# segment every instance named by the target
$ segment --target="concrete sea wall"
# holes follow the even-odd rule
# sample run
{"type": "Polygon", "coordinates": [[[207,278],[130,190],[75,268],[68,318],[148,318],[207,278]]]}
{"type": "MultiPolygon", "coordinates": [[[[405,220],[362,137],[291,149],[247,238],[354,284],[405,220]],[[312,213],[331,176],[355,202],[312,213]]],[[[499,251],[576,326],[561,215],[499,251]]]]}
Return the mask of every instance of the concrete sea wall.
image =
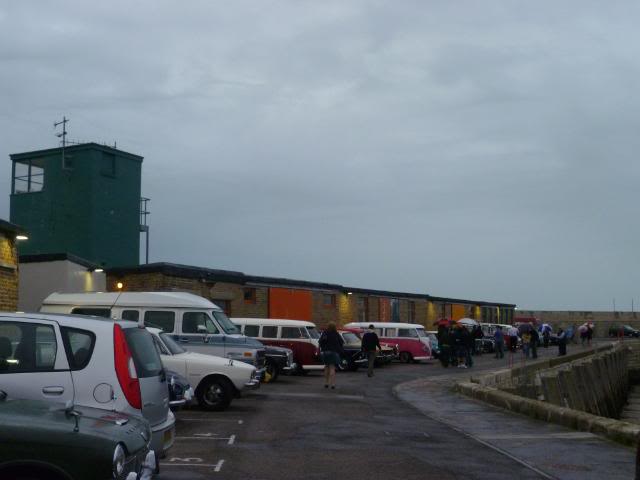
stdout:
{"type": "Polygon", "coordinates": [[[576,429],[604,435],[619,442],[635,446],[640,434],[640,425],[616,420],[625,404],[629,387],[630,364],[640,359],[640,345],[612,343],[592,350],[538,362],[521,367],[497,371],[487,375],[472,377],[470,382],[459,382],[455,388],[461,393],[498,406],[539,419],[561,424],[576,429]]]}

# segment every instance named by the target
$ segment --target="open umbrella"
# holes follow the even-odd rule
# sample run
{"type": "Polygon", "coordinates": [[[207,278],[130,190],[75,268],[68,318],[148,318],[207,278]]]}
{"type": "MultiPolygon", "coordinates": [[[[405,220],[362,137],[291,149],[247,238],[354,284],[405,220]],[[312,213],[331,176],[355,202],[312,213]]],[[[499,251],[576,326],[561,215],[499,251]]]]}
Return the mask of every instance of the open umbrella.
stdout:
{"type": "Polygon", "coordinates": [[[479,324],[476,320],[469,318],[462,318],[457,321],[457,323],[463,325],[467,326],[471,326],[471,327],[479,325],[479,324]]]}
{"type": "Polygon", "coordinates": [[[450,320],[446,318],[442,318],[437,322],[437,326],[442,326],[447,327],[451,325],[451,321],[450,320]]]}

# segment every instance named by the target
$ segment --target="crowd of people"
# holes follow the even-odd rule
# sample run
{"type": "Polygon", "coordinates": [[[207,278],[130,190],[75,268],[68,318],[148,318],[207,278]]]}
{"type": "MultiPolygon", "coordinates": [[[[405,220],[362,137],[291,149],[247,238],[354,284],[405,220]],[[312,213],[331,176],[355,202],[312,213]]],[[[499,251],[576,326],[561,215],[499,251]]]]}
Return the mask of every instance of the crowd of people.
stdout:
{"type": "MultiPolygon", "coordinates": [[[[496,326],[492,336],[495,358],[500,359],[504,358],[506,352],[515,353],[520,346],[525,359],[537,359],[539,345],[547,349],[552,343],[557,344],[559,357],[567,354],[567,343],[575,341],[575,332],[578,332],[583,346],[590,346],[593,338],[593,326],[589,324],[582,325],[578,328],[570,327],[565,331],[560,327],[554,335],[549,325],[545,324],[538,328],[530,324],[522,324],[518,326],[496,326]]],[[[459,368],[469,368],[473,366],[473,356],[482,353],[482,343],[477,341],[485,336],[480,325],[466,326],[459,323],[443,323],[439,325],[437,335],[440,348],[440,361],[444,367],[455,366],[459,368]]]]}
{"type": "Polygon", "coordinates": [[[483,332],[479,325],[474,325],[471,330],[461,324],[457,323],[450,326],[446,325],[439,325],[437,334],[440,350],[439,359],[444,367],[453,366],[460,368],[469,368],[473,366],[473,357],[479,353],[481,348],[476,340],[484,337],[483,332]]]}

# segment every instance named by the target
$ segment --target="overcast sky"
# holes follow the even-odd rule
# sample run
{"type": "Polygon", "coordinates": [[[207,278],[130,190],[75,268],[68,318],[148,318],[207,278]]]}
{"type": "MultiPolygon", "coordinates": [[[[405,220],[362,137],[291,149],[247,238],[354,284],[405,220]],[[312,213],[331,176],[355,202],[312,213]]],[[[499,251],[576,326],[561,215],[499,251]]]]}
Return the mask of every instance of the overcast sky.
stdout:
{"type": "Polygon", "coordinates": [[[374,288],[519,304],[521,308],[598,310],[631,309],[631,300],[640,305],[638,196],[640,137],[640,33],[640,3],[588,1],[284,1],[156,1],[24,1],[0,3],[0,181],[0,218],[9,219],[10,153],[58,146],[52,124],[66,114],[71,140],[114,143],[124,150],[144,156],[142,194],[151,198],[151,260],[374,288]]]}

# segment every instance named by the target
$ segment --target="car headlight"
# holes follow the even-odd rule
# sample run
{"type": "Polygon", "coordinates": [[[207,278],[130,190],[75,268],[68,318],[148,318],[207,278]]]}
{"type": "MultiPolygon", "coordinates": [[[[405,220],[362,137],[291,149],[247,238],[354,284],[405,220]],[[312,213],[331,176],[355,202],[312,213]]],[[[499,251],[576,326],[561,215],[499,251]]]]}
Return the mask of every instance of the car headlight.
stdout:
{"type": "Polygon", "coordinates": [[[114,450],[113,459],[113,474],[114,478],[120,478],[124,471],[126,456],[125,451],[121,444],[118,444],[114,450]]]}

